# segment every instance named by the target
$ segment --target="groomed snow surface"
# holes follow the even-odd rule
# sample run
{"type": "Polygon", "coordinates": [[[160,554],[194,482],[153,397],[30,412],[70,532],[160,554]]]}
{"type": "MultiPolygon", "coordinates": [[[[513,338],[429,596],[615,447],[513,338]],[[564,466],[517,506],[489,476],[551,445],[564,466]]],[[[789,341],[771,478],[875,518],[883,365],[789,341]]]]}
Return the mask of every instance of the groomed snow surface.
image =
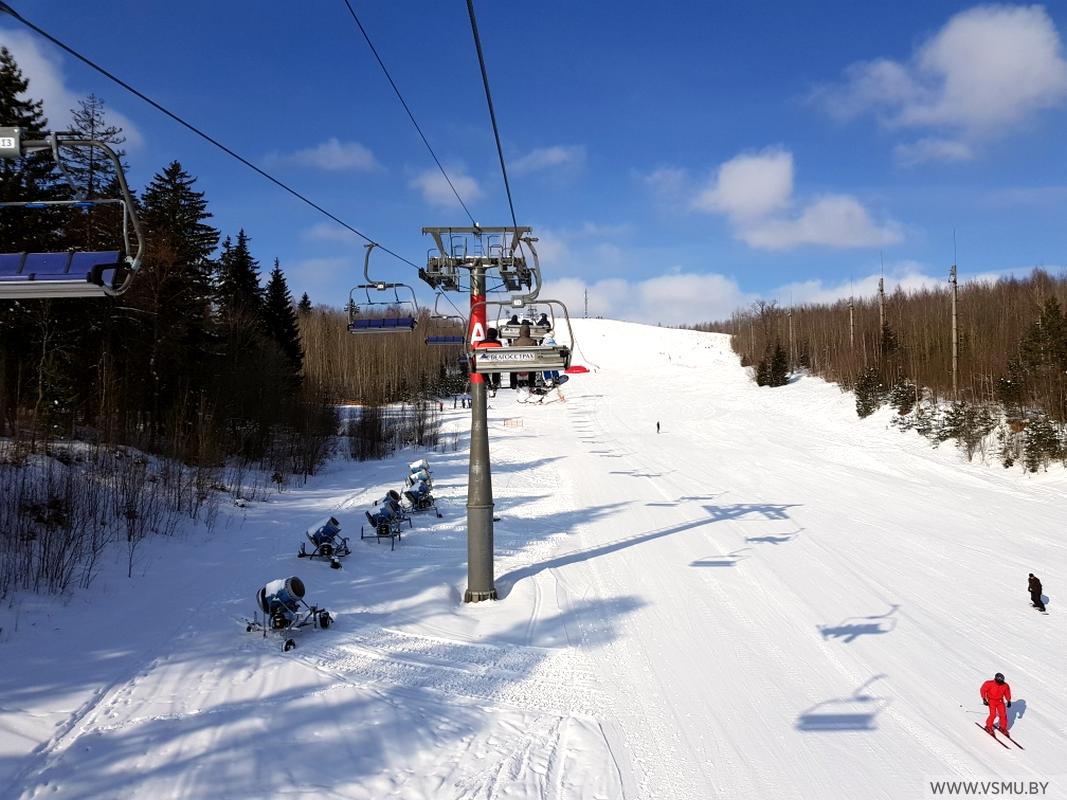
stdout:
{"type": "Polygon", "coordinates": [[[134,580],[126,579],[122,552],[89,590],[60,600],[19,595],[0,615],[0,796],[16,798],[799,798],[933,798],[928,781],[954,778],[1049,782],[1043,797],[1067,797],[1066,619],[1067,521],[1063,470],[1033,476],[975,463],[887,427],[890,411],[859,421],[850,396],[813,377],[776,389],[757,388],[738,364],[725,336],[598,320],[576,320],[579,361],[593,369],[564,386],[565,402],[530,406],[502,390],[490,407],[498,601],[464,605],[468,410],[445,408],[445,436],[459,435],[455,452],[403,452],[380,463],[335,462],[309,483],[229,513],[212,536],[197,530],[147,545],[134,580]],[[358,539],[365,508],[404,478],[409,461],[428,458],[444,519],[422,514],[397,546],[358,539]],[[283,654],[280,639],[247,632],[237,619],[253,614],[257,590],[270,579],[301,576],[309,600],[334,614],[333,627],[298,632],[296,649],[283,654]],[[1013,687],[1012,733],[1026,749],[1003,749],[973,724],[984,720],[977,687],[1000,670],[1013,687]],[[354,549],[341,570],[295,558],[307,526],[329,513],[338,518],[354,549]],[[1050,596],[1047,617],[1029,606],[1027,572],[1037,573],[1050,596]]]}

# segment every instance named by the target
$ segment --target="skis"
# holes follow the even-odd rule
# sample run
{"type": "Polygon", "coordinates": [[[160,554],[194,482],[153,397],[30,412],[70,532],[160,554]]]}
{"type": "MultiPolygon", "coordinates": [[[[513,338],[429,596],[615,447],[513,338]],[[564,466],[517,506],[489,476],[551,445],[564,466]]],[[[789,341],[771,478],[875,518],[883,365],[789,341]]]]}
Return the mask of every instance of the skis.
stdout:
{"type": "Polygon", "coordinates": [[[994,728],[1017,747],[1020,749],[1026,750],[1015,740],[1014,740],[1008,732],[998,727],[994,728]]]}
{"type": "Polygon", "coordinates": [[[995,733],[990,732],[986,730],[984,726],[980,723],[975,722],[976,726],[985,732],[995,741],[999,744],[1006,749],[1010,749],[1007,744],[996,737],[995,733]]]}

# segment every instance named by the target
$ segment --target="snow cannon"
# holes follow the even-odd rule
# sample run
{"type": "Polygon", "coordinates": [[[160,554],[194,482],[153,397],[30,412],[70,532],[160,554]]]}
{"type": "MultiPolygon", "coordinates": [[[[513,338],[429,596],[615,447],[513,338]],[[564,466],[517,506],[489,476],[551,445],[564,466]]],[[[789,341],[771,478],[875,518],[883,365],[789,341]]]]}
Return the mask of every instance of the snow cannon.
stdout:
{"type": "Polygon", "coordinates": [[[424,458],[409,464],[409,472],[414,473],[424,469],[428,474],[430,471],[429,465],[425,458],[424,458]]]}
{"type": "Polygon", "coordinates": [[[288,627],[295,615],[299,610],[301,602],[305,594],[305,585],[296,575],[289,578],[273,580],[260,589],[257,598],[259,606],[268,619],[271,627],[277,629],[288,627]]]}
{"type": "Polygon", "coordinates": [[[430,483],[432,480],[429,472],[424,469],[419,469],[421,470],[411,472],[407,479],[407,483],[410,487],[418,482],[423,482],[430,483]]]}
{"type": "MultiPolygon", "coordinates": [[[[246,631],[262,630],[265,637],[270,632],[279,632],[286,636],[289,632],[310,625],[321,628],[328,628],[332,622],[332,617],[325,609],[309,605],[304,601],[305,585],[300,578],[294,576],[287,578],[273,580],[264,585],[257,594],[257,603],[264,616],[261,622],[257,614],[252,620],[246,620],[246,631]]],[[[283,651],[291,650],[296,644],[294,639],[286,638],[283,645],[283,651]]]]}
{"type": "Polygon", "coordinates": [[[306,532],[307,539],[313,547],[312,551],[308,551],[303,542],[297,554],[298,558],[321,558],[330,560],[331,568],[338,569],[342,566],[338,558],[351,554],[347,538],[340,536],[341,528],[339,521],[331,516],[323,519],[308,528],[306,532]]]}

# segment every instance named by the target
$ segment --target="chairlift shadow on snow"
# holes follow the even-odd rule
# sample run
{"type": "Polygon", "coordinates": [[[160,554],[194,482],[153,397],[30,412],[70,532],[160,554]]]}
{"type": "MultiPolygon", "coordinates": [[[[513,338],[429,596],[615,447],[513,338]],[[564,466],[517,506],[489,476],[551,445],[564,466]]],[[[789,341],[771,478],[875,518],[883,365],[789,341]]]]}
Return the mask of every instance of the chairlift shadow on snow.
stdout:
{"type": "Polygon", "coordinates": [[[696,560],[690,563],[690,566],[699,567],[734,567],[739,561],[749,557],[748,555],[742,555],[743,551],[750,549],[746,547],[723,555],[718,555],[696,560]]]}
{"type": "MultiPolygon", "coordinates": [[[[550,559],[532,564],[498,575],[495,580],[498,598],[502,600],[506,598],[512,589],[519,581],[537,574],[547,569],[553,569],[600,556],[619,550],[667,536],[694,529],[709,524],[710,520],[701,519],[636,534],[597,546],[572,551],[550,559]]],[[[561,520],[560,527],[565,530],[571,527],[565,520],[561,520]]]]}
{"type": "Polygon", "coordinates": [[[713,521],[730,520],[739,520],[754,515],[770,520],[789,520],[790,516],[787,510],[801,504],[772,504],[750,503],[741,503],[729,505],[713,505],[707,507],[713,521]]]}
{"type": "Polygon", "coordinates": [[[776,545],[791,542],[798,536],[798,532],[781,535],[772,535],[754,536],[746,537],[745,540],[748,543],[756,543],[776,545]]]}
{"type": "Polygon", "coordinates": [[[794,728],[803,732],[816,732],[871,731],[876,729],[876,716],[890,703],[887,698],[868,693],[868,687],[876,681],[887,678],[886,674],[879,674],[871,678],[855,690],[851,696],[826,700],[818,703],[802,712],[797,718],[794,728]]]}
{"type": "Polygon", "coordinates": [[[895,629],[898,619],[894,614],[900,608],[900,604],[891,604],[889,610],[883,614],[847,618],[835,626],[818,625],[817,628],[824,639],[840,639],[845,643],[850,643],[860,636],[865,635],[873,635],[890,633],[895,629]]]}

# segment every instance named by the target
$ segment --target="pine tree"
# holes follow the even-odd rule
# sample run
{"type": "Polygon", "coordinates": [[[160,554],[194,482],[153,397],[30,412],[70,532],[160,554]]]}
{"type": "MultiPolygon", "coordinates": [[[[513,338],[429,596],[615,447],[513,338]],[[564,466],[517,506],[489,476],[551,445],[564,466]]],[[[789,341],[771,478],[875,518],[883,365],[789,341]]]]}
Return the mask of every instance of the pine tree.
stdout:
{"type": "Polygon", "coordinates": [[[125,348],[117,353],[119,374],[124,374],[132,392],[139,387],[148,395],[134,406],[150,411],[157,433],[169,408],[210,381],[210,366],[214,350],[214,339],[210,317],[212,256],[220,233],[205,222],[211,218],[203,192],[194,191],[194,179],[175,160],[153,178],[143,195],[141,218],[147,241],[147,255],[141,272],[126,299],[148,313],[128,316],[127,329],[120,333],[125,348]]]}
{"type": "Polygon", "coordinates": [[[890,392],[888,398],[889,402],[897,411],[899,415],[903,416],[909,414],[915,406],[917,395],[917,388],[915,384],[906,378],[901,377],[896,382],[890,392]]]}
{"type": "Polygon", "coordinates": [[[1030,369],[1054,368],[1060,371],[1067,370],[1067,323],[1057,300],[1054,296],[1049,296],[1045,302],[1037,319],[1024,336],[1020,344],[1021,359],[1024,366],[1030,369]]]}
{"type": "Polygon", "coordinates": [[[899,345],[897,341],[896,336],[886,319],[882,324],[880,335],[880,353],[883,359],[888,359],[897,353],[899,349],[899,345]]]}
{"type": "MultiPolygon", "coordinates": [[[[49,320],[44,304],[0,301],[0,433],[13,430],[18,407],[29,400],[30,389],[41,385],[41,362],[47,358],[47,352],[39,359],[28,358],[28,353],[41,353],[40,322],[49,320]]],[[[29,84],[8,48],[0,46],[0,124],[19,127],[24,140],[40,138],[49,124],[43,114],[43,103],[28,96],[29,84]]],[[[62,211],[34,210],[11,207],[0,212],[0,250],[6,252],[54,250],[62,246],[62,211]]],[[[53,174],[53,162],[48,154],[37,153],[18,159],[0,159],[0,198],[6,201],[61,199],[65,194],[53,174]]]]}
{"type": "Polygon", "coordinates": [[[296,314],[286,280],[277,257],[267,284],[263,312],[263,322],[266,333],[279,347],[291,367],[294,384],[299,384],[301,371],[303,366],[303,354],[296,314]]]}
{"type": "MultiPolygon", "coordinates": [[[[26,98],[29,84],[7,47],[0,47],[0,124],[19,127],[23,140],[42,138],[49,124],[43,114],[43,102],[26,98]]],[[[39,152],[17,159],[0,159],[0,196],[6,201],[61,199],[69,194],[54,174],[52,157],[47,153],[39,152]]],[[[10,208],[0,215],[0,240],[5,252],[20,251],[49,251],[60,244],[63,215],[57,211],[10,208]]]]}
{"type": "Polygon", "coordinates": [[[770,384],[770,374],[771,356],[769,345],[767,350],[757,364],[755,375],[756,382],[758,386],[766,386],[770,384]]]}
{"type": "Polygon", "coordinates": [[[309,296],[307,292],[304,292],[297,307],[299,313],[303,314],[311,312],[312,308],[312,304],[309,296]]]}
{"type": "Polygon", "coordinates": [[[218,265],[217,297],[220,312],[223,316],[234,315],[258,318],[262,315],[263,291],[260,285],[259,263],[251,254],[249,246],[250,239],[242,228],[239,233],[235,244],[227,237],[224,243],[218,265]]]}
{"type": "MultiPolygon", "coordinates": [[[[120,196],[116,171],[112,161],[97,148],[69,148],[64,155],[64,162],[77,190],[90,199],[102,197],[114,198],[120,196]]],[[[78,108],[71,110],[72,118],[71,130],[84,138],[99,141],[114,149],[125,172],[128,167],[124,160],[124,152],[120,147],[125,141],[121,128],[110,124],[106,118],[103,100],[91,93],[87,98],[78,101],[78,108]]],[[[120,236],[121,210],[113,206],[103,206],[85,211],[72,246],[88,250],[113,249],[120,236]]]]}
{"type": "Polygon", "coordinates": [[[786,385],[788,382],[788,358],[779,339],[776,343],[770,363],[768,374],[768,382],[770,386],[775,387],[786,385]]]}
{"type": "Polygon", "coordinates": [[[1059,432],[1047,416],[1041,415],[1031,420],[1025,431],[1024,454],[1024,462],[1026,470],[1030,472],[1036,472],[1039,468],[1047,468],[1049,460],[1059,456],[1061,447],[1059,432]]]}
{"type": "Polygon", "coordinates": [[[867,417],[879,408],[884,399],[886,389],[880,371],[875,367],[871,366],[866,368],[857,380],[855,390],[857,415],[861,418],[867,417]]]}

